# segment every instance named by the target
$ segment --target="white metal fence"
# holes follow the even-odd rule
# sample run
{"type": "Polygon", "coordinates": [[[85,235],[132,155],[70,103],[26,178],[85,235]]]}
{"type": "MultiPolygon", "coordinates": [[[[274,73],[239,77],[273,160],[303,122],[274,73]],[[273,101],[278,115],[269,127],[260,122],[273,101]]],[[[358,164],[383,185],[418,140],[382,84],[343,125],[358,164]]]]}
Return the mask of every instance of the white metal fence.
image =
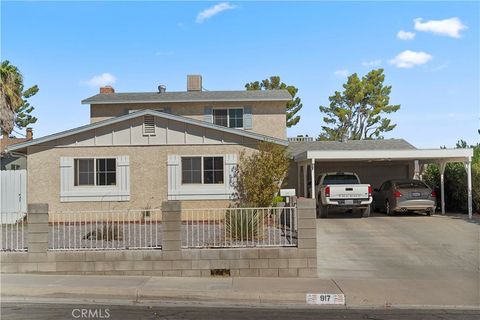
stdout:
{"type": "Polygon", "coordinates": [[[182,248],[221,248],[244,247],[289,247],[297,245],[297,216],[295,207],[269,207],[267,208],[222,208],[200,209],[183,209],[182,214],[183,223],[182,226],[182,248]]]}
{"type": "Polygon", "coordinates": [[[161,249],[162,237],[162,218],[161,209],[140,209],[136,210],[95,211],[81,212],[58,212],[49,214],[50,225],[49,240],[49,250],[111,250],[134,249],[161,249]]]}
{"type": "Polygon", "coordinates": [[[0,212],[0,224],[1,228],[0,243],[0,251],[27,251],[27,214],[24,212],[0,212]],[[16,217],[16,219],[12,221],[12,217],[16,217]]]}

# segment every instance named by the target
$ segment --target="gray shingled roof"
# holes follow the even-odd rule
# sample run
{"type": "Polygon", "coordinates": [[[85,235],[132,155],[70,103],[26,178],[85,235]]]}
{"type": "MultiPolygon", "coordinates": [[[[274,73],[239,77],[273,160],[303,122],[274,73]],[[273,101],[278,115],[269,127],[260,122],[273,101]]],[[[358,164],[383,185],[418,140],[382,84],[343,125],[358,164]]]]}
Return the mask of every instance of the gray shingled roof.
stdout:
{"type": "Polygon", "coordinates": [[[412,150],[416,149],[413,145],[402,139],[385,139],[383,140],[352,140],[344,142],[330,141],[295,142],[289,142],[288,150],[293,157],[306,151],[336,151],[343,150],[347,151],[358,150],[412,150]]]}
{"type": "Polygon", "coordinates": [[[107,104],[130,103],[151,103],[191,102],[238,101],[288,101],[293,99],[287,90],[283,90],[228,91],[198,91],[176,92],[166,92],[162,93],[154,92],[124,93],[100,94],[95,95],[86,99],[82,100],[82,104],[107,104]]]}

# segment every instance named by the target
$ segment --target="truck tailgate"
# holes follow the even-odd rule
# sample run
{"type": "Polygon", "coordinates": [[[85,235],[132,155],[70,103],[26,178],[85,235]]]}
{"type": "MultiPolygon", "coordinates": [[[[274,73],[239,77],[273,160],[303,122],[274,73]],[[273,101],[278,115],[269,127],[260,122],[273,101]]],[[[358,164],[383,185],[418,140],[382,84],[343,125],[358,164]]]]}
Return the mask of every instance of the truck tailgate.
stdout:
{"type": "Polygon", "coordinates": [[[350,199],[354,200],[355,199],[369,199],[369,184],[356,184],[354,185],[329,185],[330,189],[330,200],[339,199],[343,199],[345,200],[350,199]]]}

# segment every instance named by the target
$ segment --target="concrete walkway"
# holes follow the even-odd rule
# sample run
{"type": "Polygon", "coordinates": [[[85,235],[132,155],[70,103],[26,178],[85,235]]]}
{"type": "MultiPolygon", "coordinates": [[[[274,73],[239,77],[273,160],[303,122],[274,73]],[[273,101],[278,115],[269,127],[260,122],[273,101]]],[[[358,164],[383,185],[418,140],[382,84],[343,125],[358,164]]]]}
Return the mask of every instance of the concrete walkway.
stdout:
{"type": "Polygon", "coordinates": [[[306,293],[315,293],[346,294],[346,308],[384,308],[388,307],[442,309],[455,308],[480,310],[478,299],[460,291],[450,292],[448,287],[430,282],[404,282],[381,280],[357,280],[353,279],[335,280],[304,278],[190,278],[132,276],[98,276],[7,274],[1,274],[1,291],[2,299],[7,300],[15,299],[30,302],[37,300],[66,299],[82,302],[95,301],[122,301],[129,303],[179,302],[262,306],[260,305],[306,306],[306,293]]]}

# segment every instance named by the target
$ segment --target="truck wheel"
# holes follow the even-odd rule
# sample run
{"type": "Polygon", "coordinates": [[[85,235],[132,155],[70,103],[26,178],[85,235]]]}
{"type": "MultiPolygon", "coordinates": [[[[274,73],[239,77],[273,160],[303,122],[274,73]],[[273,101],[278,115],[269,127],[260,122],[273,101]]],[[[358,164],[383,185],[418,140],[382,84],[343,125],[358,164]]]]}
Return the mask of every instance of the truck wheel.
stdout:
{"type": "Polygon", "coordinates": [[[320,218],[327,218],[328,216],[328,207],[324,206],[319,206],[319,214],[320,218]]]}
{"type": "Polygon", "coordinates": [[[368,207],[362,210],[362,217],[369,217],[370,215],[370,210],[371,212],[370,204],[368,207]]]}

